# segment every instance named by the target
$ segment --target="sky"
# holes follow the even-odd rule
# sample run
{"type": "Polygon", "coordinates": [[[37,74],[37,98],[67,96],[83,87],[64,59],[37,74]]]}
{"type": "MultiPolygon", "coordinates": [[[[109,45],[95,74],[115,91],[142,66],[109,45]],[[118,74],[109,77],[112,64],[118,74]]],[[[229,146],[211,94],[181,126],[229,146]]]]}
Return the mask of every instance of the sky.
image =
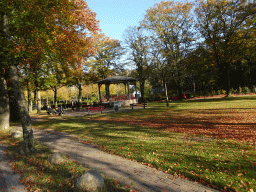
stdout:
{"type": "Polygon", "coordinates": [[[139,26],[139,21],[143,19],[147,9],[154,6],[155,3],[160,3],[162,0],[86,0],[87,3],[90,9],[97,13],[97,18],[100,22],[100,27],[103,33],[110,37],[118,40],[123,41],[122,36],[123,32],[130,26],[139,26]]]}

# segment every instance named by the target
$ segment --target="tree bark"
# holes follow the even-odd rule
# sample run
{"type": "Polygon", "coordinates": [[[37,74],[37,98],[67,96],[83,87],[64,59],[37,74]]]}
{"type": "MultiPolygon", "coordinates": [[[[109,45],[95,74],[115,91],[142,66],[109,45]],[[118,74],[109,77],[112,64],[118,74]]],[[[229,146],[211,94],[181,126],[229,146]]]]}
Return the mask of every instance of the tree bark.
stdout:
{"type": "Polygon", "coordinates": [[[169,107],[168,96],[168,94],[166,82],[164,82],[165,89],[166,101],[166,106],[169,107]]]}
{"type": "Polygon", "coordinates": [[[29,82],[27,82],[27,90],[28,104],[28,108],[29,112],[32,112],[32,105],[31,107],[32,102],[31,98],[31,94],[29,86],[29,82]]]}
{"type": "Polygon", "coordinates": [[[2,75],[0,73],[0,130],[8,129],[9,127],[10,116],[9,103],[9,98],[7,90],[7,86],[6,81],[2,75]]]}
{"type": "Polygon", "coordinates": [[[82,85],[83,84],[79,83],[78,88],[78,102],[82,103],[81,102],[82,92],[82,85]]]}
{"type": "Polygon", "coordinates": [[[37,113],[40,114],[41,112],[41,101],[40,90],[38,90],[37,93],[37,99],[38,97],[37,104],[37,113]]]}
{"type": "Polygon", "coordinates": [[[140,89],[142,100],[142,102],[145,102],[145,80],[141,80],[140,83],[140,89]]]}
{"type": "MultiPolygon", "coordinates": [[[[35,89],[34,92],[34,104],[33,104],[35,108],[37,105],[37,89],[35,89]]],[[[33,108],[32,109],[33,111],[33,108]]]]}
{"type": "Polygon", "coordinates": [[[227,72],[227,85],[226,89],[227,97],[230,97],[231,95],[231,91],[230,93],[231,88],[230,77],[230,68],[231,68],[229,64],[228,63],[227,72]]]}
{"type": "Polygon", "coordinates": [[[30,152],[34,152],[33,129],[32,131],[31,120],[28,111],[24,94],[22,90],[18,75],[17,68],[16,66],[12,65],[11,64],[9,60],[10,66],[10,74],[11,82],[14,92],[14,96],[16,99],[18,104],[18,108],[20,116],[22,126],[23,130],[24,145],[24,149],[26,153],[30,152]]]}
{"type": "Polygon", "coordinates": [[[54,86],[54,104],[56,108],[57,106],[57,86],[54,86]]]}
{"type": "Polygon", "coordinates": [[[32,112],[32,108],[33,104],[32,100],[30,100],[29,109],[30,112],[32,112]]]}
{"type": "Polygon", "coordinates": [[[178,90],[179,94],[179,100],[183,100],[184,99],[183,96],[183,90],[182,86],[179,86],[178,90]]]}

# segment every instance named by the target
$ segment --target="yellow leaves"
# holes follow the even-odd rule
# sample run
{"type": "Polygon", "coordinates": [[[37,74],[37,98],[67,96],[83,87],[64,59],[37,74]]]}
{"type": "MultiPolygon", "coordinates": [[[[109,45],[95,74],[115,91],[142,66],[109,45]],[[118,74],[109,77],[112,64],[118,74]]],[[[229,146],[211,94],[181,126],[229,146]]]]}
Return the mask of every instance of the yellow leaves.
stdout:
{"type": "Polygon", "coordinates": [[[237,176],[241,177],[243,174],[242,173],[238,173],[237,176]]]}

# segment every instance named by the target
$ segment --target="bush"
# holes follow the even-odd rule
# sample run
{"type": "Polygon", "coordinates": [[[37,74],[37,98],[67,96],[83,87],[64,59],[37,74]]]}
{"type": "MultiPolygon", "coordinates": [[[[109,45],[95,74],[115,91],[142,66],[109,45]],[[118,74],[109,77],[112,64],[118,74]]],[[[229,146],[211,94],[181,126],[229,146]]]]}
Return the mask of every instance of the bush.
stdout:
{"type": "Polygon", "coordinates": [[[163,97],[162,93],[155,93],[157,94],[150,95],[148,98],[149,101],[159,101],[163,99],[163,97]]]}
{"type": "Polygon", "coordinates": [[[185,93],[185,94],[188,100],[189,99],[193,97],[193,95],[189,92],[185,93]]]}
{"type": "Polygon", "coordinates": [[[144,103],[145,100],[146,103],[146,101],[145,97],[143,101],[143,98],[141,96],[138,100],[138,103],[144,103]]]}
{"type": "Polygon", "coordinates": [[[256,87],[254,86],[253,85],[252,92],[255,93],[256,93],[256,87]]]}
{"type": "Polygon", "coordinates": [[[217,90],[216,94],[218,95],[225,94],[226,94],[226,90],[222,90],[224,89],[221,90],[217,90]]]}
{"type": "Polygon", "coordinates": [[[242,92],[246,94],[251,92],[251,90],[247,87],[243,87],[242,90],[242,92]]]}
{"type": "Polygon", "coordinates": [[[238,93],[242,93],[243,91],[241,87],[239,87],[238,93]]]}
{"type": "Polygon", "coordinates": [[[230,91],[231,94],[236,94],[238,91],[237,90],[232,88],[230,91]]]}

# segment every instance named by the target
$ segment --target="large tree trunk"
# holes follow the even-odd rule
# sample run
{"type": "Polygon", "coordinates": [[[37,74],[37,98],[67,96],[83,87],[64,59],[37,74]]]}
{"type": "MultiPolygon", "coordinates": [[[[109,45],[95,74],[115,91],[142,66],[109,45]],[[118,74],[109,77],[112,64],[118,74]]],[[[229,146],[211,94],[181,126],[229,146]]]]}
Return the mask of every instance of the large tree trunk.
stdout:
{"type": "Polygon", "coordinates": [[[14,92],[14,96],[16,99],[18,104],[18,108],[20,116],[22,126],[23,130],[24,146],[25,153],[26,152],[34,152],[33,132],[31,124],[31,120],[28,111],[24,94],[22,90],[18,75],[17,68],[16,66],[12,65],[10,65],[10,76],[12,85],[14,92]]]}
{"type": "Polygon", "coordinates": [[[9,127],[9,120],[10,116],[9,105],[9,98],[7,90],[7,85],[5,80],[3,76],[0,71],[0,130],[8,129],[9,127]]]}

